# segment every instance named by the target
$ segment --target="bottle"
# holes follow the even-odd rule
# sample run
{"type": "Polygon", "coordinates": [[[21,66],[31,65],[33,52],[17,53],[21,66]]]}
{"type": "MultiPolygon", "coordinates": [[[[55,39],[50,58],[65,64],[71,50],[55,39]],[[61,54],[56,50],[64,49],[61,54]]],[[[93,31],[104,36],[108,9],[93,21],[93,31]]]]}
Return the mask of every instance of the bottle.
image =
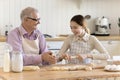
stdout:
{"type": "Polygon", "coordinates": [[[4,57],[3,70],[5,72],[10,72],[10,57],[9,50],[5,50],[4,57]]]}
{"type": "Polygon", "coordinates": [[[13,72],[22,72],[23,68],[23,57],[21,52],[19,51],[14,51],[13,50],[12,55],[11,68],[13,72]]]}

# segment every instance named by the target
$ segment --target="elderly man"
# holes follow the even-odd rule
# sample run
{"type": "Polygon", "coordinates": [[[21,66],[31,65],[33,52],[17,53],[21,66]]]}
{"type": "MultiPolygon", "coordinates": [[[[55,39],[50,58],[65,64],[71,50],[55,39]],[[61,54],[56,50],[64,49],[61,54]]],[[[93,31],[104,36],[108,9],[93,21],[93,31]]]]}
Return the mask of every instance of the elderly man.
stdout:
{"type": "Polygon", "coordinates": [[[20,16],[21,18],[21,25],[18,27],[17,27],[9,33],[7,39],[7,43],[8,43],[13,47],[13,51],[21,51],[23,54],[23,65],[31,65],[46,64],[54,64],[56,61],[54,56],[52,56],[50,51],[48,51],[46,44],[45,39],[42,33],[37,29],[37,25],[40,24],[40,19],[39,15],[38,10],[35,10],[37,9],[30,7],[28,7],[23,10],[22,11],[20,16]]]}

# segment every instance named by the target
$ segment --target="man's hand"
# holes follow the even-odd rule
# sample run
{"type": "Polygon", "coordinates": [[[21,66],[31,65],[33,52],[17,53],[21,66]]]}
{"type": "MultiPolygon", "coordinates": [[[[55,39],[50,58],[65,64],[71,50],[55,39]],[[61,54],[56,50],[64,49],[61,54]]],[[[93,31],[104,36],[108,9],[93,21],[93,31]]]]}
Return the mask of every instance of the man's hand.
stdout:
{"type": "Polygon", "coordinates": [[[55,56],[52,55],[52,52],[49,51],[49,52],[42,53],[41,56],[42,60],[49,63],[50,64],[55,64],[57,62],[55,56]]]}

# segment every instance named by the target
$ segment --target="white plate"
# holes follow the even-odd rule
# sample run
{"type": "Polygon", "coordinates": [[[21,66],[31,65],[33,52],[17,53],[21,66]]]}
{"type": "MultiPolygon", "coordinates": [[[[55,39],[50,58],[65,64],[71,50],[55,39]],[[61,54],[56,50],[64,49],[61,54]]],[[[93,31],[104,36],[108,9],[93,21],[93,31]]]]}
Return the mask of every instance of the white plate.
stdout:
{"type": "Polygon", "coordinates": [[[120,71],[120,65],[106,65],[104,68],[104,70],[112,72],[116,72],[120,71]]]}
{"type": "Polygon", "coordinates": [[[104,69],[105,71],[112,72],[119,72],[120,70],[110,70],[104,69]]]}

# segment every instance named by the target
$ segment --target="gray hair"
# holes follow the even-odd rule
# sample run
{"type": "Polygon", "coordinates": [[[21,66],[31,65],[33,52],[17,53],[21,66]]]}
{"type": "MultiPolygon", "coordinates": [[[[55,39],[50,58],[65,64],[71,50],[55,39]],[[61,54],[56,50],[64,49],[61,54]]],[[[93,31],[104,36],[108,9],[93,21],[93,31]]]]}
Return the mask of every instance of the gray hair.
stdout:
{"type": "Polygon", "coordinates": [[[31,17],[31,15],[33,12],[37,12],[38,14],[38,10],[34,8],[30,7],[26,7],[28,8],[23,9],[20,15],[21,21],[24,21],[24,18],[29,17],[31,17]]]}

